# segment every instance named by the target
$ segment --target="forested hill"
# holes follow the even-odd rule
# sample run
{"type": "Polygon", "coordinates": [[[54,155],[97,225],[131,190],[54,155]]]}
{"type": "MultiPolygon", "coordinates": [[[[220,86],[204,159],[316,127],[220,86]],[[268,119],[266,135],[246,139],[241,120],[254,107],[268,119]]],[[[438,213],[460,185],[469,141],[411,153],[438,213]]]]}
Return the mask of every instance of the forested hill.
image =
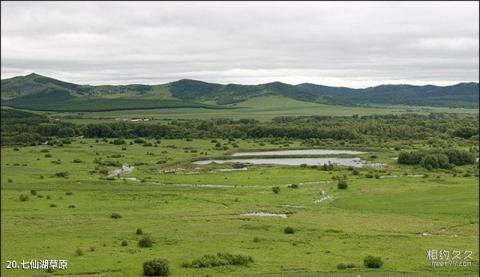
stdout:
{"type": "Polygon", "coordinates": [[[350,105],[366,105],[371,104],[462,107],[478,108],[479,104],[479,83],[460,83],[455,85],[442,87],[430,85],[423,86],[403,85],[384,85],[362,89],[355,89],[343,87],[332,87],[306,83],[297,85],[275,82],[257,85],[251,85],[229,84],[225,85],[185,79],[165,84],[153,85],[134,84],[130,85],[102,85],[96,86],[75,84],[61,81],[33,73],[28,75],[1,80],[1,93],[2,105],[35,110],[90,111],[97,111],[131,109],[168,108],[182,107],[223,108],[229,108],[230,104],[241,102],[255,97],[271,95],[308,102],[316,103],[350,105]]]}

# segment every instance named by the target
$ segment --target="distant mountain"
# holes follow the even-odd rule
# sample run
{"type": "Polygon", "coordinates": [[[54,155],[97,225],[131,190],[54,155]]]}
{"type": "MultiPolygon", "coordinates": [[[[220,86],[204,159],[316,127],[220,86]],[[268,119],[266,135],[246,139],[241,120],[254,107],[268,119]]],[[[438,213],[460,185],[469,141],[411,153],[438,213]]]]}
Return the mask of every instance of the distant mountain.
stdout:
{"type": "Polygon", "coordinates": [[[464,107],[474,108],[479,106],[479,83],[460,83],[456,85],[442,87],[430,85],[423,86],[403,85],[384,85],[362,89],[355,89],[344,87],[332,87],[306,83],[297,85],[275,82],[257,85],[247,85],[231,84],[225,85],[186,79],[159,85],[143,85],[139,84],[125,85],[104,85],[96,86],[75,84],[61,81],[33,73],[28,75],[1,80],[1,100],[3,105],[34,110],[69,111],[98,111],[134,109],[169,108],[183,107],[222,108],[231,108],[231,104],[241,102],[255,97],[273,95],[308,102],[329,104],[352,105],[372,105],[376,104],[397,105],[464,107]]]}

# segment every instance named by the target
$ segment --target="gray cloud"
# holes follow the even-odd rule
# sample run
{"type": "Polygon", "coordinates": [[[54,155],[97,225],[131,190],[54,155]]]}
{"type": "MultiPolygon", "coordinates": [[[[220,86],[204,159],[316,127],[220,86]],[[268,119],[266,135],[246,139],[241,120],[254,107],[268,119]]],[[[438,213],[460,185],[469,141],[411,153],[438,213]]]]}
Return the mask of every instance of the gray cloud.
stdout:
{"type": "Polygon", "coordinates": [[[478,2],[240,2],[6,2],[2,2],[2,50],[1,54],[2,78],[34,72],[68,81],[93,84],[160,83],[186,78],[191,78],[214,82],[251,84],[275,81],[293,83],[310,82],[329,85],[364,87],[383,83],[448,84],[464,81],[479,81],[479,24],[478,2]]]}

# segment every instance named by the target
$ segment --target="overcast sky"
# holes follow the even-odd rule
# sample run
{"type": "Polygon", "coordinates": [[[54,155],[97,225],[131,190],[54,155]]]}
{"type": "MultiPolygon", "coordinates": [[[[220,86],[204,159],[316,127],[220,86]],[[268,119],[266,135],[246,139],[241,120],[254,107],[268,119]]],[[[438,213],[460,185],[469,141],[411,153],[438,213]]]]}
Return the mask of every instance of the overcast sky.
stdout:
{"type": "Polygon", "coordinates": [[[387,83],[434,84],[443,85],[466,81],[479,81],[479,2],[346,2],[342,3],[326,2],[103,2],[1,2],[1,77],[6,78],[33,72],[68,81],[85,84],[119,84],[134,83],[157,84],[187,78],[213,82],[252,84],[279,81],[295,84],[306,82],[338,86],[365,87],[387,83]]]}

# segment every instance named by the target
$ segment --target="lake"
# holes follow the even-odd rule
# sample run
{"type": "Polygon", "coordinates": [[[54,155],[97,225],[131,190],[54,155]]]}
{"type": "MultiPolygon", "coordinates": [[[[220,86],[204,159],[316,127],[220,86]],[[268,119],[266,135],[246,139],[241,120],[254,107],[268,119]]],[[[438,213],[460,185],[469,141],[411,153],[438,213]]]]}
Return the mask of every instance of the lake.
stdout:
{"type": "Polygon", "coordinates": [[[247,163],[261,165],[265,165],[269,164],[274,165],[299,165],[303,164],[310,165],[321,165],[330,163],[345,166],[350,166],[358,168],[365,166],[365,163],[359,158],[261,158],[259,159],[239,159],[217,160],[202,160],[194,162],[194,164],[203,165],[213,163],[217,163],[221,164],[226,163],[247,163]]]}
{"type": "Polygon", "coordinates": [[[346,154],[350,154],[354,155],[367,153],[367,152],[348,150],[339,150],[319,149],[306,149],[302,150],[289,150],[269,151],[249,152],[245,152],[235,153],[231,156],[276,156],[297,155],[327,155],[346,154]]]}

